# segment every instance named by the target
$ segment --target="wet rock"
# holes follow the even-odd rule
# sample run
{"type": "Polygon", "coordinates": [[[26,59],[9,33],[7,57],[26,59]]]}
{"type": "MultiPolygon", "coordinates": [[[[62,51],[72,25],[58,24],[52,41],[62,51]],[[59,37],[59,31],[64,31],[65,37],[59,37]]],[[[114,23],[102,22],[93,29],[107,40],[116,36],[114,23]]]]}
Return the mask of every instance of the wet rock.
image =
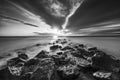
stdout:
{"type": "Polygon", "coordinates": [[[94,58],[95,53],[91,52],[85,52],[83,55],[84,58],[88,60],[92,60],[93,56],[94,58]]]}
{"type": "Polygon", "coordinates": [[[16,51],[18,55],[23,54],[27,53],[26,52],[26,48],[21,48],[23,49],[17,50],[16,51]]]}
{"type": "Polygon", "coordinates": [[[82,69],[79,67],[85,67],[91,64],[90,62],[86,60],[81,58],[76,57],[72,56],[74,55],[68,54],[67,55],[65,58],[61,59],[59,59],[59,64],[63,64],[62,65],[58,65],[58,71],[61,71],[63,75],[70,76],[74,75],[74,76],[79,74],[80,71],[78,70],[82,69]]]}
{"type": "Polygon", "coordinates": [[[8,61],[7,64],[9,70],[12,75],[16,76],[20,76],[23,70],[25,62],[19,58],[17,57],[15,58],[14,58],[8,61]]]}
{"type": "Polygon", "coordinates": [[[53,56],[54,61],[56,66],[64,65],[68,63],[69,61],[70,60],[65,60],[65,55],[61,55],[63,56],[53,56]]]}
{"type": "Polygon", "coordinates": [[[120,60],[113,60],[115,61],[111,63],[114,63],[109,67],[111,67],[111,71],[119,73],[120,71],[120,60]]]}
{"type": "Polygon", "coordinates": [[[74,49],[75,48],[77,50],[85,49],[85,45],[81,44],[74,44],[72,45],[74,49]]]}
{"type": "Polygon", "coordinates": [[[111,79],[112,80],[120,80],[120,74],[115,72],[112,72],[111,79]]]}
{"type": "Polygon", "coordinates": [[[71,55],[73,55],[75,57],[79,57],[79,58],[83,57],[79,51],[70,51],[71,55]]]}
{"type": "Polygon", "coordinates": [[[58,45],[54,45],[49,48],[51,49],[49,50],[54,51],[58,49],[61,49],[62,47],[58,45]]]}
{"type": "Polygon", "coordinates": [[[63,51],[69,50],[74,51],[75,49],[70,46],[66,46],[60,50],[64,50],[63,51]]]}
{"type": "Polygon", "coordinates": [[[115,66],[116,62],[116,60],[112,59],[110,55],[105,55],[103,56],[99,57],[101,56],[97,57],[94,57],[92,58],[93,66],[98,67],[101,69],[109,71],[113,71],[113,66],[115,66]]]}
{"type": "Polygon", "coordinates": [[[87,66],[92,65],[92,61],[91,63],[90,61],[80,58],[76,60],[77,64],[80,66],[86,67],[87,66]]]}
{"type": "Polygon", "coordinates": [[[39,60],[37,59],[31,59],[25,63],[24,68],[24,72],[22,73],[32,73],[36,71],[38,67],[39,63],[39,60]]]}
{"type": "Polygon", "coordinates": [[[59,39],[55,41],[55,43],[65,45],[63,44],[67,44],[69,42],[65,39],[59,39]]]}
{"type": "Polygon", "coordinates": [[[65,39],[63,42],[60,43],[63,44],[63,45],[68,43],[67,42],[65,39]]]}
{"type": "Polygon", "coordinates": [[[23,60],[26,60],[30,58],[25,54],[19,54],[18,57],[23,60]]]}
{"type": "Polygon", "coordinates": [[[74,80],[78,77],[80,73],[78,72],[80,72],[79,69],[72,65],[71,67],[70,65],[68,66],[59,67],[59,70],[57,71],[58,75],[61,79],[62,80],[74,80]]]}
{"type": "Polygon", "coordinates": [[[88,73],[80,72],[80,74],[76,80],[98,80],[96,79],[92,76],[92,75],[88,73]]]}
{"type": "Polygon", "coordinates": [[[89,48],[88,51],[96,51],[97,49],[97,47],[91,47],[93,48],[89,48]]]}
{"type": "Polygon", "coordinates": [[[72,42],[68,44],[68,41],[65,39],[58,39],[58,40],[51,43],[50,48],[51,51],[49,52],[43,50],[39,53],[32,59],[29,60],[26,54],[21,54],[21,52],[17,58],[14,58],[9,61],[8,62],[8,68],[11,74],[16,76],[20,76],[21,78],[21,80],[120,80],[120,76],[119,78],[120,72],[120,60],[115,59],[115,58],[110,55],[108,55],[104,52],[100,50],[96,47],[86,48],[88,47],[83,44],[79,44],[73,43],[72,42]],[[52,55],[53,52],[57,54],[52,55]],[[51,52],[51,55],[47,55],[51,52]]]}
{"type": "Polygon", "coordinates": [[[24,70],[25,72],[23,73],[25,73],[24,77],[27,77],[25,76],[27,72],[27,74],[30,73],[31,73],[31,76],[30,76],[32,80],[38,80],[39,78],[39,80],[44,78],[44,79],[50,76],[51,75],[51,71],[54,69],[54,65],[53,61],[49,58],[45,58],[43,59],[38,59],[40,60],[36,59],[32,59],[27,63],[25,65],[26,69],[24,70]]]}
{"type": "Polygon", "coordinates": [[[57,55],[62,55],[64,53],[62,52],[57,52],[57,55]]]}
{"type": "Polygon", "coordinates": [[[44,58],[49,57],[47,56],[48,52],[44,50],[43,50],[34,57],[36,58],[44,58]]]}
{"type": "Polygon", "coordinates": [[[20,79],[21,80],[31,80],[32,73],[31,75],[31,73],[27,73],[23,75],[22,75],[20,79]]]}
{"type": "MultiPolygon", "coordinates": [[[[93,52],[96,54],[94,56],[99,58],[107,55],[105,52],[98,50],[93,52]]],[[[108,54],[108,56],[109,56],[109,55],[108,54]]]]}
{"type": "Polygon", "coordinates": [[[41,44],[39,43],[37,44],[35,45],[37,46],[41,46],[41,44]]]}
{"type": "Polygon", "coordinates": [[[25,63],[22,73],[21,78],[21,80],[31,80],[32,77],[34,72],[37,70],[38,70],[39,66],[39,60],[37,59],[31,59],[25,63]]]}
{"type": "Polygon", "coordinates": [[[78,46],[82,48],[86,47],[85,46],[84,44],[79,44],[78,46]]]}
{"type": "Polygon", "coordinates": [[[58,70],[54,70],[51,76],[50,80],[62,80],[57,71],[58,70]]]}
{"type": "Polygon", "coordinates": [[[93,73],[93,76],[100,78],[106,79],[110,79],[112,75],[112,73],[110,72],[100,71],[96,71],[98,72],[93,73]]]}
{"type": "Polygon", "coordinates": [[[53,60],[52,60],[49,58],[44,58],[46,59],[42,59],[39,61],[39,65],[37,66],[39,66],[37,70],[33,73],[31,79],[34,80],[50,80],[51,77],[53,73],[54,69],[54,64],[53,60]]]}

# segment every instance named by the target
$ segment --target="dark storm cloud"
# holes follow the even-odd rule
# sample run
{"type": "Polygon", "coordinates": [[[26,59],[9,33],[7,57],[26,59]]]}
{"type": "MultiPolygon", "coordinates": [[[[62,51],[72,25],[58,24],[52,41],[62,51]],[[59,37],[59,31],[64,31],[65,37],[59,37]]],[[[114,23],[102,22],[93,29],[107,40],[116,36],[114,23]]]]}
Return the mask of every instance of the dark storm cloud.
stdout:
{"type": "Polygon", "coordinates": [[[31,10],[24,8],[25,7],[14,2],[9,0],[10,1],[6,0],[2,0],[0,4],[1,4],[0,7],[0,36],[10,35],[14,35],[12,36],[17,35],[15,36],[20,35],[22,36],[27,35],[32,35],[30,34],[34,35],[33,32],[36,31],[40,32],[44,33],[42,32],[47,32],[48,29],[48,32],[51,28],[52,27],[48,24],[47,23],[45,20],[45,19],[42,18],[42,16],[35,14],[32,10],[31,12],[32,8],[31,10]],[[39,27],[37,28],[29,28],[31,27],[39,27]]]}
{"type": "Polygon", "coordinates": [[[55,24],[58,28],[62,28],[61,27],[64,22],[67,15],[71,13],[71,10],[73,7],[74,6],[80,1],[82,0],[64,0],[66,1],[58,0],[2,0],[3,2],[1,4],[4,2],[6,3],[6,6],[4,5],[1,6],[4,7],[9,6],[7,5],[12,5],[14,6],[10,6],[10,8],[6,10],[6,9],[3,8],[3,10],[9,11],[12,13],[7,14],[8,13],[4,13],[6,14],[10,16],[12,16],[16,18],[17,15],[17,18],[25,20],[24,17],[20,16],[22,13],[15,14],[17,10],[10,10],[14,8],[14,7],[18,7],[21,8],[21,7],[35,14],[36,15],[38,15],[44,19],[47,24],[51,25],[52,28],[55,24]]]}
{"type": "Polygon", "coordinates": [[[71,18],[70,23],[68,27],[76,30],[79,29],[83,28],[87,28],[94,24],[98,24],[102,22],[106,22],[114,19],[118,19],[119,21],[120,17],[120,14],[119,16],[120,12],[120,5],[119,0],[87,0],[86,3],[82,4],[82,5],[77,11],[75,15],[71,18]]]}
{"type": "Polygon", "coordinates": [[[80,3],[85,0],[63,0],[65,1],[61,0],[23,0],[25,1],[21,0],[8,0],[10,1],[20,5],[26,9],[34,13],[43,17],[46,21],[46,23],[47,23],[52,26],[53,25],[55,24],[56,25],[59,27],[59,26],[63,26],[61,25],[65,22],[66,25],[64,26],[66,27],[68,22],[69,16],[70,18],[73,14],[74,16],[75,11],[77,10],[77,6],[79,6],[78,2],[79,3],[80,3]],[[66,19],[67,16],[67,21],[66,19]]]}
{"type": "MultiPolygon", "coordinates": [[[[25,1],[21,0],[9,0],[9,2],[13,2],[19,5],[32,12],[35,14],[41,16],[44,20],[45,18],[46,23],[52,26],[53,25],[58,25],[58,27],[61,26],[62,22],[63,24],[64,18],[63,16],[65,13],[64,14],[60,11],[65,11],[60,9],[63,9],[63,6],[61,6],[59,7],[60,4],[58,3],[54,4],[54,1],[53,3],[49,1],[53,1],[51,0],[23,0],[25,1]],[[58,9],[56,9],[57,6],[58,9]]],[[[55,1],[57,0],[53,0],[55,1]]]]}
{"type": "MultiPolygon", "coordinates": [[[[120,27],[119,21],[120,19],[120,5],[119,0],[0,0],[0,12],[1,16],[0,20],[0,26],[1,28],[4,24],[2,22],[2,18],[6,18],[6,19],[15,21],[25,25],[36,27],[39,27],[44,28],[41,26],[45,25],[46,28],[43,30],[47,29],[46,30],[51,28],[54,27],[61,29],[65,24],[66,28],[66,29],[75,34],[95,34],[93,33],[99,34],[103,34],[101,33],[108,34],[119,33],[120,27]],[[81,2],[82,1],[84,2],[81,2]],[[77,5],[79,6],[76,6],[77,5]]],[[[35,32],[34,30],[33,32],[35,32]]]]}
{"type": "Polygon", "coordinates": [[[50,15],[50,13],[46,12],[48,11],[44,9],[44,6],[42,6],[42,2],[41,2],[38,0],[23,0],[25,1],[21,0],[2,0],[0,4],[3,4],[4,2],[4,5],[0,5],[1,9],[0,7],[0,13],[6,15],[4,16],[8,16],[16,19],[19,21],[20,20],[26,21],[26,19],[29,20],[27,18],[29,17],[25,16],[22,15],[27,12],[23,11],[22,12],[23,9],[30,12],[34,14],[34,15],[38,15],[39,16],[45,20],[45,24],[46,22],[49,26],[50,24],[52,28],[54,26],[52,25],[57,25],[58,28],[60,28],[60,25],[63,23],[64,19],[65,18],[58,18],[54,16],[50,15]],[[16,8],[20,8],[21,9],[22,7],[22,10],[19,10],[16,8]]]}

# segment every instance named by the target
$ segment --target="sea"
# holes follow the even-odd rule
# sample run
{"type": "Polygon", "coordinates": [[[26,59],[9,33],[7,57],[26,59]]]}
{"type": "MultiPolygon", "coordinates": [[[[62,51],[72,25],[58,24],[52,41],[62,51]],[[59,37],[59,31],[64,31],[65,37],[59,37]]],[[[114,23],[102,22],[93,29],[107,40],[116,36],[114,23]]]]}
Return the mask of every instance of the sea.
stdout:
{"type": "MultiPolygon", "coordinates": [[[[106,52],[106,53],[115,57],[119,59],[120,59],[120,37],[82,37],[76,36],[78,37],[72,36],[74,37],[57,37],[61,39],[62,38],[68,39],[72,41],[70,42],[73,42],[83,44],[90,46],[97,47],[102,50],[106,52]]],[[[34,45],[38,43],[42,44],[52,42],[50,41],[54,40],[54,37],[46,36],[34,36],[36,37],[31,36],[29,37],[0,37],[0,56],[1,56],[6,52],[8,52],[12,50],[23,48],[34,45]]]]}

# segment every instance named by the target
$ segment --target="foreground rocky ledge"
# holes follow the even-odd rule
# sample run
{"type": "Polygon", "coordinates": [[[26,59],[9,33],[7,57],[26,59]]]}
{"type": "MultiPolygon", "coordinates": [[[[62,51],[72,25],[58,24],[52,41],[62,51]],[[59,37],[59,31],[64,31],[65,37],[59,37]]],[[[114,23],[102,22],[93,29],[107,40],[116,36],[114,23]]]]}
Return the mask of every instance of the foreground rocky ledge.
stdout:
{"type": "MultiPolygon", "coordinates": [[[[55,41],[52,41],[54,42],[48,44],[44,49],[40,50],[41,51],[34,56],[35,57],[29,58],[29,56],[24,52],[19,52],[18,56],[7,61],[7,67],[4,69],[0,71],[0,79],[5,80],[120,80],[120,60],[117,59],[110,55],[109,55],[102,51],[98,49],[96,48],[98,47],[89,47],[83,44],[77,43],[73,43],[69,40],[63,39],[59,39],[55,41]]],[[[38,43],[36,46],[40,46],[38,43]]]]}

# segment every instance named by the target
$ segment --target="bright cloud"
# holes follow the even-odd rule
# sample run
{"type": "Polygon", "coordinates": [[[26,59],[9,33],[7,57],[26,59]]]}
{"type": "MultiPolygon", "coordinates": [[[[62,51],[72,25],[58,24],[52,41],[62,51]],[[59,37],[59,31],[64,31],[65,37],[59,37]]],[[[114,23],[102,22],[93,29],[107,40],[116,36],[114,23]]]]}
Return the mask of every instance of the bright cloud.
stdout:
{"type": "Polygon", "coordinates": [[[75,14],[76,11],[80,6],[83,2],[85,0],[70,0],[71,10],[70,8],[69,13],[65,19],[65,21],[62,26],[63,29],[67,29],[66,28],[69,22],[70,17],[75,14]]]}
{"type": "Polygon", "coordinates": [[[1,14],[3,15],[0,14],[1,20],[1,22],[4,26],[5,27],[1,29],[0,32],[1,36],[4,35],[5,37],[5,33],[7,35],[12,35],[10,36],[15,35],[15,36],[20,35],[24,35],[22,36],[27,35],[32,35],[35,33],[33,32],[47,33],[51,32],[52,27],[46,23],[44,19],[41,18],[41,16],[39,16],[27,10],[16,4],[12,3],[11,3],[14,8],[11,8],[16,11],[17,10],[18,12],[22,12],[17,14],[19,14],[26,18],[26,20],[24,19],[20,19],[16,17],[14,17],[8,16],[4,14],[5,15],[1,14]],[[8,33],[10,34],[7,34],[8,33]]]}
{"type": "Polygon", "coordinates": [[[107,30],[111,30],[120,29],[120,24],[119,23],[117,24],[113,24],[101,26],[97,27],[93,27],[81,29],[79,31],[82,33],[91,33],[103,31],[107,30]]]}

